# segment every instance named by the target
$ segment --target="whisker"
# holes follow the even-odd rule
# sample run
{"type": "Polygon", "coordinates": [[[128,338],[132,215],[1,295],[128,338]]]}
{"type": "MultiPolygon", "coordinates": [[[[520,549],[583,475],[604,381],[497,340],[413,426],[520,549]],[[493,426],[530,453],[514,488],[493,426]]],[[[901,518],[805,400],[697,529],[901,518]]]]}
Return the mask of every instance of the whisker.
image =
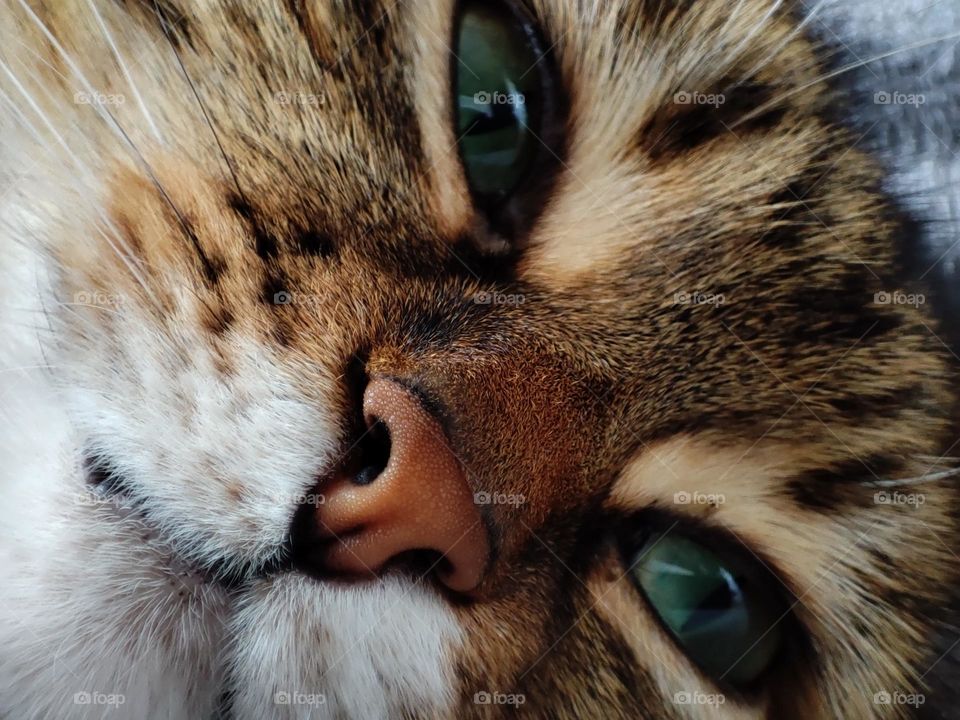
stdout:
{"type": "Polygon", "coordinates": [[[960,476],[960,467],[929,474],[925,474],[917,477],[892,480],[875,480],[865,481],[863,484],[868,486],[890,488],[920,485],[960,476]]]}
{"type": "Polygon", "coordinates": [[[88,4],[96,19],[120,67],[123,74],[135,97],[142,112],[154,135],[161,144],[163,144],[163,139],[140,93],[134,80],[129,71],[113,38],[95,5],[92,0],[88,0],[88,4]]]}
{"type": "Polygon", "coordinates": [[[916,456],[916,460],[933,465],[941,465],[955,463],[960,463],[960,457],[939,456],[920,455],[916,456]]]}
{"type": "MultiPolygon", "coordinates": [[[[97,230],[107,241],[111,248],[121,259],[151,299],[156,303],[156,298],[150,290],[143,275],[133,261],[129,246],[123,239],[111,218],[98,206],[93,207],[102,221],[112,230],[115,238],[124,249],[119,248],[107,234],[106,235],[98,225],[97,230]]],[[[80,173],[88,176],[92,181],[96,180],[94,172],[78,157],[71,152],[64,139],[55,129],[31,96],[25,96],[30,104],[40,116],[40,118],[55,135],[60,143],[74,159],[75,164],[80,173]]],[[[18,85],[22,95],[25,91],[22,85],[9,69],[4,66],[4,69],[18,85]]],[[[43,83],[38,83],[41,87],[43,83]]]]}
{"type": "Polygon", "coordinates": [[[81,307],[94,309],[98,311],[114,314],[120,314],[117,310],[101,305],[87,303],[71,302],[72,303],[62,302],[58,304],[61,307],[81,307]]]}
{"type": "MultiPolygon", "coordinates": [[[[193,246],[207,274],[213,274],[213,267],[179,208],[173,201],[166,189],[160,182],[152,168],[129,135],[112,113],[101,104],[96,103],[92,105],[101,117],[107,119],[114,130],[123,140],[138,160],[165,201],[172,209],[185,234],[193,246]]],[[[31,19],[51,43],[77,77],[86,87],[89,92],[94,92],[93,87],[74,61],[42,21],[23,0],[18,0],[31,19]]],[[[141,285],[150,298],[159,306],[155,296],[146,284],[140,279],[141,285]]],[[[124,263],[134,272],[130,258],[124,253],[119,253],[124,263]]],[[[111,228],[120,237],[112,221],[104,216],[111,228]]]]}
{"type": "Polygon", "coordinates": [[[4,90],[0,86],[0,98],[16,117],[17,122],[29,132],[37,143],[45,150],[49,152],[49,145],[46,140],[39,133],[35,127],[22,112],[17,105],[4,90]]]}
{"type": "Polygon", "coordinates": [[[776,57],[782,52],[783,48],[796,38],[816,16],[827,0],[820,0],[817,4],[796,27],[792,29],[780,43],[760,61],[750,68],[738,81],[733,88],[739,87],[757,74],[761,69],[765,67],[776,57]]]}
{"type": "Polygon", "coordinates": [[[0,308],[5,311],[29,314],[44,314],[45,312],[44,308],[32,307],[21,307],[10,305],[2,305],[0,308]]]}
{"type": "Polygon", "coordinates": [[[739,59],[744,47],[764,28],[770,20],[783,4],[783,0],[777,0],[760,21],[738,44],[729,54],[726,67],[730,67],[739,59]]]}
{"type": "MultiPolygon", "coordinates": [[[[49,29],[27,4],[25,0],[17,0],[31,20],[57,51],[84,86],[86,91],[95,94],[97,90],[89,81],[73,59],[65,50],[57,39],[49,29]]],[[[115,126],[120,127],[110,111],[100,103],[92,103],[91,107],[102,117],[109,119],[115,126]]]]}
{"type": "Polygon", "coordinates": [[[19,328],[27,329],[39,333],[48,333],[53,332],[51,328],[39,325],[28,323],[5,320],[0,323],[0,327],[19,328]]]}
{"type": "Polygon", "coordinates": [[[1,58],[0,60],[0,67],[14,85],[17,90],[34,112],[47,128],[59,144],[74,162],[78,169],[83,169],[86,167],[74,153],[67,144],[62,136],[47,117],[42,108],[38,106],[33,98],[9,67],[1,58]]]}
{"type": "Polygon", "coordinates": [[[782,101],[811,87],[864,66],[902,53],[943,42],[960,39],[960,33],[954,33],[949,35],[918,42],[862,60],[824,74],[810,81],[781,94],[762,104],[742,117],[731,125],[731,129],[735,129],[740,125],[761,114],[782,101]]]}
{"type": "Polygon", "coordinates": [[[222,144],[221,140],[195,85],[185,66],[180,53],[170,34],[169,28],[171,24],[165,13],[159,6],[157,0],[153,0],[155,11],[161,20],[161,25],[164,35],[174,54],[178,64],[200,108],[206,123],[214,138],[223,159],[232,178],[237,191],[241,198],[248,204],[247,198],[242,189],[235,169],[222,144]]]}
{"type": "Polygon", "coordinates": [[[0,368],[0,373],[19,372],[24,372],[32,370],[44,370],[55,369],[55,367],[63,367],[61,366],[53,366],[46,364],[38,364],[32,365],[0,368]]]}
{"type": "Polygon", "coordinates": [[[174,202],[167,190],[156,175],[152,167],[123,129],[118,125],[119,130],[132,151],[140,161],[151,182],[174,213],[182,230],[192,245],[200,261],[206,275],[212,277],[215,273],[212,263],[200,243],[194,231],[186,221],[185,217],[180,209],[174,202]]]}
{"type": "Polygon", "coordinates": [[[58,309],[59,308],[73,316],[73,318],[81,323],[91,330],[98,334],[103,330],[98,326],[89,318],[79,312],[74,308],[81,307],[89,307],[73,303],[67,303],[57,302],[58,309]]]}
{"type": "MultiPolygon", "coordinates": [[[[53,324],[47,303],[47,298],[41,293],[39,297],[39,302],[45,318],[48,330],[55,339],[59,339],[53,332],[53,324]]],[[[38,335],[38,348],[44,363],[51,367],[45,344],[42,340],[42,336],[38,335]]]]}

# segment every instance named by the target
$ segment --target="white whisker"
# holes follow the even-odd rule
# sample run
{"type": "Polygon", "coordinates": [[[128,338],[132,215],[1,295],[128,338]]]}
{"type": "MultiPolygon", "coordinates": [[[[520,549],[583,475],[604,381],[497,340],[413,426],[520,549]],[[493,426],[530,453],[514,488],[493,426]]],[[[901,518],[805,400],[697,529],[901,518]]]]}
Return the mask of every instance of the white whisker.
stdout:
{"type": "Polygon", "coordinates": [[[919,460],[926,463],[935,464],[960,463],[960,457],[936,456],[921,455],[915,457],[919,460]]]}
{"type": "Polygon", "coordinates": [[[158,142],[163,143],[163,139],[142,97],[132,76],[129,71],[113,38],[95,5],[92,0],[88,0],[88,4],[93,12],[102,31],[120,67],[122,72],[136,99],[141,110],[158,142]]]}
{"type": "Polygon", "coordinates": [[[815,85],[852,71],[858,68],[902,53],[943,42],[960,39],[960,33],[954,33],[949,35],[915,43],[862,60],[824,74],[810,81],[781,94],[762,104],[733,123],[730,129],[735,129],[740,125],[761,114],[782,101],[815,85]]]}
{"type": "Polygon", "coordinates": [[[929,483],[960,476],[960,468],[955,468],[934,473],[926,474],[918,477],[892,480],[875,480],[867,481],[863,484],[873,487],[893,488],[919,485],[929,483]]]}
{"type": "MultiPolygon", "coordinates": [[[[100,104],[93,103],[101,116],[109,120],[109,125],[129,149],[133,157],[140,165],[163,198],[171,208],[182,226],[186,227],[186,223],[180,210],[174,202],[140,150],[114,116],[100,104]]],[[[18,0],[32,20],[51,43],[89,92],[95,91],[75,62],[65,50],[46,26],[26,4],[25,0],[18,0]]],[[[144,290],[153,297],[151,291],[144,285],[144,290]]],[[[124,262],[130,266],[129,258],[123,257],[124,262]]],[[[108,220],[108,224],[115,230],[112,221],[108,220]]],[[[198,252],[203,253],[198,246],[198,252]]]]}
{"type": "MultiPolygon", "coordinates": [[[[77,64],[39,17],[29,7],[24,0],[18,0],[33,22],[49,41],[66,63],[87,92],[93,95],[97,94],[97,89],[91,84],[77,64]]],[[[102,103],[91,103],[90,105],[115,133],[136,151],[136,156],[142,159],[142,155],[136,149],[129,137],[111,112],[102,103]]]]}
{"type": "Polygon", "coordinates": [[[727,67],[731,66],[738,61],[744,48],[753,40],[757,33],[765,28],[773,15],[777,12],[782,5],[783,0],[777,0],[760,21],[756,25],[738,44],[728,55],[727,67]]]}
{"type": "MultiPolygon", "coordinates": [[[[140,270],[134,263],[129,248],[112,219],[98,205],[95,210],[101,219],[111,231],[112,237],[106,233],[98,225],[97,230],[133,275],[150,299],[157,305],[157,299],[148,286],[145,278],[140,270]],[[117,242],[124,247],[118,247],[117,242]]],[[[70,155],[79,171],[91,178],[95,178],[93,171],[77,156],[72,152],[64,139],[43,112],[9,68],[0,61],[0,65],[15,84],[20,92],[64,149],[70,155]]]]}
{"type": "Polygon", "coordinates": [[[57,366],[53,366],[46,364],[37,364],[33,365],[12,367],[6,367],[0,368],[0,373],[19,372],[25,372],[33,370],[44,370],[53,369],[57,366]]]}
{"type": "Polygon", "coordinates": [[[13,114],[17,122],[32,135],[37,144],[49,151],[49,146],[47,142],[39,133],[35,127],[23,113],[17,105],[4,90],[0,87],[0,98],[13,114]]]}
{"type": "MultiPolygon", "coordinates": [[[[97,230],[125,265],[154,304],[158,305],[157,298],[148,286],[145,277],[134,261],[131,249],[122,236],[112,219],[96,204],[95,209],[98,215],[111,232],[109,236],[101,227],[97,226],[97,230]]],[[[64,139],[53,127],[42,111],[29,96],[25,95],[28,101],[51,131],[56,135],[60,143],[70,154],[81,173],[85,174],[95,182],[97,176],[81,159],[71,152],[64,139]]],[[[115,127],[115,132],[132,144],[112,115],[107,114],[115,127]]],[[[70,58],[64,56],[68,63],[77,75],[90,87],[70,58]]],[[[5,68],[6,72],[17,85],[23,95],[25,92],[22,85],[9,69],[5,68]]],[[[39,87],[43,87],[43,83],[34,82],[39,87]]],[[[63,50],[58,45],[57,49],[63,54],[63,50]]],[[[67,80],[62,74],[58,73],[62,79],[67,80]]],[[[40,61],[48,65],[43,59],[38,57],[40,61]]]]}
{"type": "Polygon", "coordinates": [[[769,53],[742,75],[736,86],[740,85],[754,76],[780,54],[784,48],[797,37],[816,16],[827,0],[820,0],[817,4],[795,28],[791,30],[783,40],[778,44],[774,50],[769,53]]]}
{"type": "Polygon", "coordinates": [[[58,142],[58,143],[70,157],[78,168],[82,170],[85,166],[67,144],[63,137],[52,123],[47,117],[42,108],[39,107],[31,95],[26,89],[4,61],[0,59],[0,67],[14,85],[17,90],[58,142]]]}

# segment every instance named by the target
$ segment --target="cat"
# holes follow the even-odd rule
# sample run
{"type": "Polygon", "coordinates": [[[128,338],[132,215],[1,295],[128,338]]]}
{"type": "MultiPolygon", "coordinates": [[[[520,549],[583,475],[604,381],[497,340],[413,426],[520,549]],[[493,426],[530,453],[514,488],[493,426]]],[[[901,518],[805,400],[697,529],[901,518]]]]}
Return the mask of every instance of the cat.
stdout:
{"type": "Polygon", "coordinates": [[[837,115],[827,55],[788,2],[469,0],[207,0],[6,0],[0,18],[3,329],[0,461],[0,718],[668,718],[894,718],[949,715],[950,636],[960,526],[952,449],[956,368],[925,296],[903,279],[896,249],[915,226],[883,188],[883,171],[837,115]]]}

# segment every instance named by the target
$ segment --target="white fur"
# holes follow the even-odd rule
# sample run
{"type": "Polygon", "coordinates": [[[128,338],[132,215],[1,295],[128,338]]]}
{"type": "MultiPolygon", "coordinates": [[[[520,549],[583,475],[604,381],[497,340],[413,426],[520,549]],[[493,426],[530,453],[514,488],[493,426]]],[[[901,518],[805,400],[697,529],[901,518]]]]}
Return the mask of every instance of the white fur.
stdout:
{"type": "Polygon", "coordinates": [[[252,591],[229,593],[193,574],[183,558],[258,561],[268,558],[285,536],[298,495],[312,488],[318,470],[333,459],[338,421],[321,398],[331,392],[334,371],[283,362],[249,336],[233,339],[234,373],[229,381],[218,375],[195,327],[186,322],[163,333],[131,298],[116,317],[120,344],[97,332],[96,310],[69,306],[73,299],[60,297],[42,249],[66,216],[79,226],[99,209],[77,206],[77,195],[59,184],[71,171],[29,145],[0,147],[0,261],[0,414],[0,717],[27,720],[90,718],[197,720],[212,717],[225,688],[238,688],[232,709],[238,718],[444,716],[454,695],[453,659],[460,633],[449,605],[435,593],[396,576],[356,589],[289,575],[261,581],[252,591]],[[92,499],[86,490],[80,450],[91,445],[109,455],[128,475],[158,524],[148,528],[137,515],[92,499]],[[83,324],[83,343],[52,335],[73,322],[83,324]],[[243,489],[239,502],[226,493],[228,485],[243,489]],[[291,705],[277,704],[279,691],[291,693],[291,705]],[[189,415],[176,395],[190,399],[189,415]],[[303,705],[304,694],[324,700],[303,705]]]}
{"type": "Polygon", "coordinates": [[[417,717],[442,717],[452,700],[454,664],[446,656],[451,645],[460,639],[455,619],[433,592],[398,578],[384,578],[382,582],[345,593],[340,587],[322,586],[300,576],[285,576],[246,595],[233,622],[232,669],[237,688],[237,720],[320,718],[363,718],[373,720],[396,718],[412,712],[417,717]]]}

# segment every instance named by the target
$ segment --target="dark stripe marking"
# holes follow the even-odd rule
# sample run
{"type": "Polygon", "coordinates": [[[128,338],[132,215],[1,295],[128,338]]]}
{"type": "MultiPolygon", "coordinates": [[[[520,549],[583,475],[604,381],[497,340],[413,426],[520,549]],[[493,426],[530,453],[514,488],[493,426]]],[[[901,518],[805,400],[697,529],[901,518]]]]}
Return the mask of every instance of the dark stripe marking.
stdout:
{"type": "Polygon", "coordinates": [[[866,506],[874,503],[874,495],[878,490],[868,484],[878,478],[882,480],[893,478],[898,470],[903,467],[903,460],[894,457],[877,455],[862,461],[855,459],[829,467],[804,473],[788,482],[786,488],[792,499],[809,510],[820,512],[836,512],[849,505],[866,506]]]}

